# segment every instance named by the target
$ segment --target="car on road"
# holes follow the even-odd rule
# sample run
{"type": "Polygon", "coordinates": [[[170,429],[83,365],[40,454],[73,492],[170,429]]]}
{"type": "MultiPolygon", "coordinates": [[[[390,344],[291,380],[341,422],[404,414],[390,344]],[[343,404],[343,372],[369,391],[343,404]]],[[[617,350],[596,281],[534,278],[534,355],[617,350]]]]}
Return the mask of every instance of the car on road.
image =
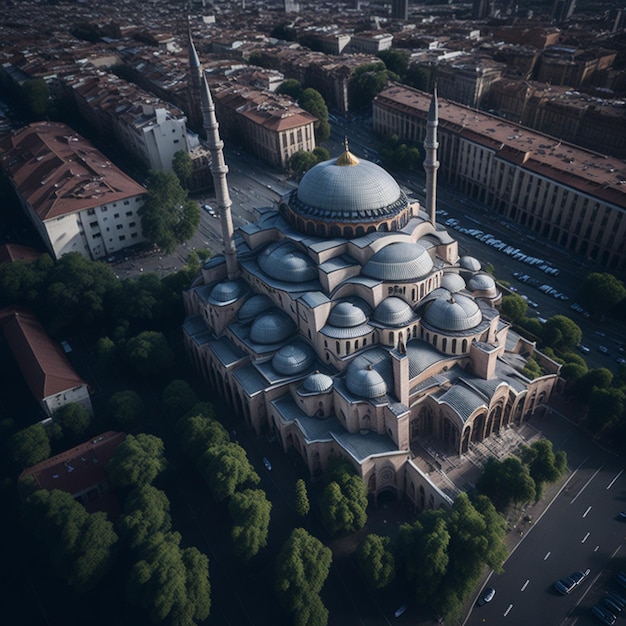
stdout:
{"type": "Polygon", "coordinates": [[[488,587],[484,589],[484,590],[481,596],[478,601],[478,606],[482,606],[492,601],[495,596],[496,592],[493,587],[488,587]]]}
{"type": "Polygon", "coordinates": [[[212,206],[208,205],[209,204],[204,204],[202,207],[207,213],[213,217],[217,217],[217,215],[215,211],[212,206]]]}
{"type": "Polygon", "coordinates": [[[626,365],[626,358],[620,356],[616,358],[616,362],[620,365],[626,365]]]}
{"type": "Polygon", "coordinates": [[[586,354],[590,353],[591,352],[590,348],[582,344],[581,344],[578,346],[578,350],[583,353],[586,354]]]}
{"type": "Polygon", "coordinates": [[[406,604],[402,604],[395,612],[393,617],[398,618],[406,612],[407,608],[408,608],[406,604]]]}
{"type": "Polygon", "coordinates": [[[583,571],[577,570],[567,577],[562,578],[555,582],[554,587],[560,593],[564,595],[568,594],[586,578],[590,570],[583,571]]]}
{"type": "Polygon", "coordinates": [[[606,355],[608,355],[609,351],[607,347],[602,345],[599,345],[598,347],[598,351],[603,354],[606,355]]]}
{"type": "Polygon", "coordinates": [[[592,612],[600,621],[608,626],[612,626],[616,621],[616,616],[603,606],[601,604],[597,604],[592,607],[592,612]]]}
{"type": "Polygon", "coordinates": [[[622,521],[626,521],[626,511],[619,512],[618,519],[622,521]]]}
{"type": "Polygon", "coordinates": [[[264,457],[263,458],[263,463],[267,470],[270,471],[272,470],[272,466],[268,458],[264,457]]]}
{"type": "Polygon", "coordinates": [[[602,600],[602,602],[607,609],[615,615],[619,615],[622,611],[622,606],[615,601],[609,596],[605,596],[602,600]]]}

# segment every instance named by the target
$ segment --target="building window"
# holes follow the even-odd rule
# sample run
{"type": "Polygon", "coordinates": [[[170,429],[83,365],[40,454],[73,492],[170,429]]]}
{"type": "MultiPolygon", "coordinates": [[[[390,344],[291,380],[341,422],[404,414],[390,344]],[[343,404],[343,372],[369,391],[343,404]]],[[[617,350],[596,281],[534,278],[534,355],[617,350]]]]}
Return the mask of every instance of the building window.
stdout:
{"type": "Polygon", "coordinates": [[[121,235],[120,237],[119,235],[119,241],[125,241],[126,238],[125,235],[121,235]]]}
{"type": "Polygon", "coordinates": [[[130,222],[129,225],[129,227],[134,227],[136,224],[136,222],[132,221],[134,222],[130,222]]]}
{"type": "Polygon", "coordinates": [[[128,199],[127,201],[126,199],[124,202],[124,205],[128,205],[129,203],[128,199]]]}
{"type": "Polygon", "coordinates": [[[122,224],[118,224],[116,227],[117,230],[119,230],[123,229],[123,225],[122,224]]]}
{"type": "Polygon", "coordinates": [[[133,213],[132,211],[128,211],[124,214],[128,217],[130,217],[134,214],[133,213]]]}
{"type": "Polygon", "coordinates": [[[114,216],[115,220],[116,219],[120,217],[120,214],[119,213],[115,213],[114,216]]]}

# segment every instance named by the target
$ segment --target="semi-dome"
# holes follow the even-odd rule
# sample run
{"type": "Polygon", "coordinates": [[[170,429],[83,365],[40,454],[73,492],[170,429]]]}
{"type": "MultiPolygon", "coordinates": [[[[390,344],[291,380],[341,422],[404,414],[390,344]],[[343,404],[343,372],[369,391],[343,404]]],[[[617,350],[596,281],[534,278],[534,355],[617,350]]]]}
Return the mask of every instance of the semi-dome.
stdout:
{"type": "Polygon", "coordinates": [[[453,293],[465,289],[466,285],[465,281],[459,274],[452,272],[448,272],[443,275],[441,282],[441,287],[442,287],[453,293]]]}
{"type": "Polygon", "coordinates": [[[460,267],[467,270],[474,271],[478,271],[481,269],[481,265],[479,261],[475,257],[471,256],[462,256],[459,261],[460,267]]]}
{"type": "Polygon", "coordinates": [[[376,308],[373,316],[375,321],[386,326],[402,326],[412,322],[417,318],[409,304],[400,298],[394,296],[390,296],[383,300],[376,308]]]}
{"type": "Polygon", "coordinates": [[[362,308],[352,302],[346,301],[342,301],[334,306],[328,318],[328,324],[335,327],[342,328],[346,328],[355,327],[360,325],[366,323],[367,319],[365,313],[362,308]]]}
{"type": "Polygon", "coordinates": [[[321,393],[329,391],[333,385],[333,379],[328,375],[318,372],[316,372],[306,377],[303,383],[303,387],[306,392],[313,393],[321,393]]]}
{"type": "Polygon", "coordinates": [[[407,206],[408,200],[393,177],[381,167],[367,160],[359,160],[347,150],[338,158],[325,161],[314,166],[302,177],[296,192],[292,198],[297,205],[297,213],[327,218],[342,222],[348,221],[359,222],[369,218],[379,219],[384,215],[396,213],[407,206]]]}
{"type": "Polygon", "coordinates": [[[479,273],[474,275],[468,280],[467,284],[467,288],[472,292],[477,291],[492,291],[495,287],[495,282],[493,278],[489,275],[484,273],[479,273]]]}
{"type": "Polygon", "coordinates": [[[267,311],[273,307],[273,303],[267,295],[263,294],[257,294],[253,295],[245,301],[239,310],[238,315],[238,320],[243,323],[251,321],[258,317],[261,314],[267,311]]]}
{"type": "Polygon", "coordinates": [[[293,283],[310,281],[317,278],[317,270],[313,261],[293,243],[288,241],[280,241],[272,244],[265,249],[258,257],[258,262],[263,271],[268,275],[275,279],[293,283]]]}
{"type": "Polygon", "coordinates": [[[308,344],[301,342],[297,342],[283,347],[272,357],[272,365],[277,372],[286,376],[299,374],[307,370],[313,363],[315,356],[313,350],[308,344]]]}
{"type": "Polygon", "coordinates": [[[482,320],[482,314],[478,305],[472,298],[459,294],[454,294],[446,298],[440,297],[433,300],[427,304],[422,318],[430,325],[436,328],[446,331],[463,331],[471,329],[477,326],[482,320]]]}
{"type": "Polygon", "coordinates": [[[386,246],[374,254],[364,266],[361,272],[366,276],[380,280],[403,281],[416,280],[427,275],[434,268],[432,259],[424,247],[417,243],[407,242],[394,242],[386,246]]]}
{"type": "Polygon", "coordinates": [[[209,295],[209,301],[213,304],[222,305],[229,304],[236,301],[244,292],[243,285],[238,281],[231,281],[230,280],[221,282],[214,286],[209,295]]]}
{"type": "Polygon", "coordinates": [[[349,368],[346,377],[346,384],[349,390],[356,395],[367,398],[373,398],[382,396],[387,393],[387,387],[385,382],[381,375],[370,365],[364,368],[349,368]]]}
{"type": "Polygon", "coordinates": [[[292,319],[286,314],[279,310],[274,310],[265,313],[256,319],[253,323],[250,330],[250,339],[255,342],[262,344],[271,344],[283,341],[289,337],[294,331],[296,327],[292,319]]]}

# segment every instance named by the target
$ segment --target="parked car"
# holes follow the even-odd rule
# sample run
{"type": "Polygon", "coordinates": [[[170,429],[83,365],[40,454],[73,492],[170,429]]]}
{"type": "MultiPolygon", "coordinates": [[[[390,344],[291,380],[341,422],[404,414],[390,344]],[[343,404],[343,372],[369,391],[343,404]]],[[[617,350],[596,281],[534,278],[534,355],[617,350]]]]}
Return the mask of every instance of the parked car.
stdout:
{"type": "Polygon", "coordinates": [[[600,621],[608,626],[612,626],[616,621],[616,616],[603,606],[599,604],[592,606],[592,612],[600,621]]]}
{"type": "Polygon", "coordinates": [[[582,344],[581,343],[578,347],[578,350],[585,354],[587,354],[591,352],[590,348],[582,344]]]}
{"type": "Polygon", "coordinates": [[[272,466],[269,460],[265,457],[263,457],[263,463],[267,470],[270,471],[272,470],[272,466]]]}
{"type": "Polygon", "coordinates": [[[484,590],[478,601],[478,605],[481,606],[488,603],[492,601],[495,596],[496,592],[493,587],[488,587],[484,589],[484,590]]]}
{"type": "Polygon", "coordinates": [[[406,604],[402,604],[395,612],[393,617],[398,618],[406,612],[407,608],[408,608],[406,604]]]}
{"type": "Polygon", "coordinates": [[[576,582],[572,578],[568,577],[565,577],[558,580],[554,583],[554,587],[557,591],[563,595],[569,594],[576,586],[576,582]]]}
{"type": "Polygon", "coordinates": [[[603,354],[606,355],[608,355],[609,351],[607,347],[602,345],[601,345],[599,346],[598,347],[598,351],[603,354]]]}

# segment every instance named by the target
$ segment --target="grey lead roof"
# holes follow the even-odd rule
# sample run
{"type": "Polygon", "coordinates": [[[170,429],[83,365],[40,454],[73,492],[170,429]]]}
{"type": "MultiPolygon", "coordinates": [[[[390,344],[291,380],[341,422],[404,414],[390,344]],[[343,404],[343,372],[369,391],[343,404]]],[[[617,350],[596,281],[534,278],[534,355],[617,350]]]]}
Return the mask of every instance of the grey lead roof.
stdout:
{"type": "Polygon", "coordinates": [[[288,240],[282,240],[271,244],[258,255],[258,263],[262,270],[268,275],[276,279],[292,283],[297,283],[316,280],[318,276],[317,269],[313,261],[295,244],[288,240]]]}
{"type": "Polygon", "coordinates": [[[399,451],[393,440],[389,437],[375,433],[370,431],[364,434],[356,433],[351,433],[344,430],[340,432],[332,431],[335,438],[340,445],[359,462],[375,455],[387,454],[395,452],[401,454],[407,454],[403,451],[399,451]]]}
{"type": "Polygon", "coordinates": [[[220,361],[223,365],[227,367],[236,363],[246,357],[245,353],[242,351],[227,338],[222,336],[221,338],[210,341],[209,346],[210,349],[220,361]]]}
{"type": "Polygon", "coordinates": [[[459,416],[464,424],[477,409],[482,407],[487,408],[487,404],[482,396],[477,393],[460,382],[438,397],[438,403],[444,403],[451,407],[459,416]]]}
{"type": "Polygon", "coordinates": [[[234,377],[239,382],[239,386],[243,389],[245,393],[251,396],[264,390],[267,386],[267,381],[252,364],[248,364],[232,372],[234,377]]]}
{"type": "Polygon", "coordinates": [[[375,321],[385,326],[396,327],[404,326],[417,320],[417,316],[408,303],[398,297],[391,296],[384,299],[376,308],[373,315],[375,321]]]}
{"type": "Polygon", "coordinates": [[[469,330],[478,326],[482,320],[482,313],[477,303],[471,298],[462,294],[457,293],[448,297],[440,297],[428,303],[423,313],[423,319],[432,326],[447,331],[460,331],[469,330]]]}
{"type": "Polygon", "coordinates": [[[381,280],[413,281],[425,276],[433,269],[433,261],[427,251],[418,243],[404,242],[395,242],[389,244],[374,254],[363,267],[362,271],[363,275],[381,280]]]}
{"type": "Polygon", "coordinates": [[[449,358],[441,353],[425,341],[416,339],[408,342],[406,345],[407,354],[409,358],[409,377],[414,378],[420,374],[429,367],[434,364],[449,358]]]}

